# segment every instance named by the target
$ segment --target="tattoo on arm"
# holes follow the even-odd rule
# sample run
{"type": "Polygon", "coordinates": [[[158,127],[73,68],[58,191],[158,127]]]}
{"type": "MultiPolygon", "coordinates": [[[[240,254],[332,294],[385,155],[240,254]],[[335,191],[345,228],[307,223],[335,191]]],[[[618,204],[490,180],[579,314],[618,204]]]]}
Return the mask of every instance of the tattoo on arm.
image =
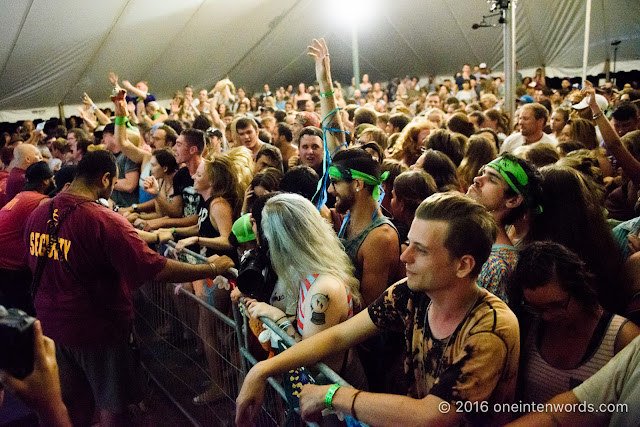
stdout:
{"type": "Polygon", "coordinates": [[[312,296],[311,303],[312,315],[310,320],[313,324],[318,325],[324,325],[326,322],[326,318],[325,313],[329,306],[329,302],[330,300],[328,295],[324,294],[317,293],[312,296]]]}

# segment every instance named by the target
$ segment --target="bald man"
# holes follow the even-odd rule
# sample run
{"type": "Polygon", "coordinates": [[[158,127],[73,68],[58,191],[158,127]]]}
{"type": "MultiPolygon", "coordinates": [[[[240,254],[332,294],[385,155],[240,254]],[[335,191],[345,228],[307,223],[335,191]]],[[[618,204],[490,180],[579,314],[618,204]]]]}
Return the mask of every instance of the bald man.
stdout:
{"type": "Polygon", "coordinates": [[[1,195],[0,208],[2,208],[7,202],[12,200],[20,191],[22,191],[25,184],[25,172],[28,167],[34,163],[42,161],[42,157],[39,151],[34,145],[28,144],[21,144],[14,148],[14,157],[12,162],[13,166],[7,180],[6,189],[5,193],[1,195]]]}

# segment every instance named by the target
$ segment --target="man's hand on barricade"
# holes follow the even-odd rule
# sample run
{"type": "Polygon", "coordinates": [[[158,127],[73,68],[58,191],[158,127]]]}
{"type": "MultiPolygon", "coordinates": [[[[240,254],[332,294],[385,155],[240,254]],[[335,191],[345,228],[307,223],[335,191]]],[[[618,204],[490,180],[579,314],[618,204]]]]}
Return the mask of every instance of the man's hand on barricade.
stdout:
{"type": "Polygon", "coordinates": [[[262,374],[261,369],[261,362],[253,367],[246,376],[236,401],[236,416],[235,421],[237,426],[255,425],[253,424],[261,408],[263,400],[267,377],[262,374]]]}
{"type": "Polygon", "coordinates": [[[330,386],[322,386],[309,384],[305,384],[302,389],[299,395],[300,409],[300,414],[303,420],[309,422],[319,423],[322,417],[322,412],[325,407],[325,397],[330,386]]]}
{"type": "Polygon", "coordinates": [[[159,242],[164,243],[173,239],[173,235],[172,230],[168,229],[160,229],[156,231],[156,233],[159,237],[159,242]]]}
{"type": "Polygon", "coordinates": [[[218,275],[222,275],[235,265],[232,259],[225,255],[221,256],[217,255],[213,255],[207,259],[207,263],[215,265],[217,274],[210,276],[215,277],[218,275]]]}
{"type": "Polygon", "coordinates": [[[192,236],[194,237],[190,237],[182,239],[177,242],[175,247],[176,251],[181,251],[187,247],[188,246],[195,244],[198,240],[198,236],[192,236]]]}
{"type": "Polygon", "coordinates": [[[153,219],[147,220],[144,226],[144,230],[147,231],[151,231],[160,228],[161,224],[162,218],[157,218],[159,219],[153,219]]]}
{"type": "Polygon", "coordinates": [[[141,216],[137,213],[132,212],[128,211],[124,211],[126,212],[122,212],[122,216],[126,218],[129,222],[133,224],[137,227],[136,222],[139,218],[141,216]]]}
{"type": "Polygon", "coordinates": [[[148,229],[148,222],[145,220],[140,218],[136,218],[132,223],[135,228],[140,229],[146,231],[150,231],[152,230],[148,229]]]}
{"type": "Polygon", "coordinates": [[[22,381],[1,370],[0,377],[2,384],[13,391],[26,403],[38,413],[45,425],[72,425],[69,421],[66,408],[63,404],[57,363],[56,358],[54,341],[44,336],[40,322],[36,321],[34,325],[34,371],[22,381]]]}

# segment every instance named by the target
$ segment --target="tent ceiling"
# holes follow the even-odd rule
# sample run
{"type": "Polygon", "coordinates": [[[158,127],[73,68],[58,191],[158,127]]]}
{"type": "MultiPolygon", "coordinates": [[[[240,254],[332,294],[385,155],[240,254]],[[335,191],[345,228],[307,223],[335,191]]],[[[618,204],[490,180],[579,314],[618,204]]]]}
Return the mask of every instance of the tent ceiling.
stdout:
{"type": "MultiPolygon", "coordinates": [[[[237,85],[259,90],[265,82],[273,86],[314,80],[313,63],[306,57],[305,48],[312,37],[325,37],[330,47],[334,77],[345,83],[351,79],[351,33],[348,23],[339,19],[341,2],[302,0],[245,0],[233,2],[209,0],[120,0],[75,2],[71,0],[2,0],[3,12],[0,16],[0,33],[4,42],[0,45],[0,110],[15,110],[78,103],[86,90],[98,102],[108,100],[109,84],[106,76],[111,70],[134,83],[139,79],[149,80],[152,92],[159,98],[169,98],[186,84],[210,89],[218,79],[229,76],[237,85]]],[[[500,28],[470,29],[488,10],[487,0],[369,0],[365,22],[359,23],[360,68],[375,80],[386,80],[397,75],[451,75],[464,63],[486,62],[496,70],[502,69],[502,32],[500,28]]],[[[517,5],[517,58],[522,69],[546,65],[549,76],[578,71],[582,64],[585,0],[518,0],[517,5]]],[[[640,59],[640,0],[593,0],[589,65],[591,73],[603,72],[607,55],[612,56],[611,41],[622,40],[618,53],[617,70],[637,69],[640,59]]]]}

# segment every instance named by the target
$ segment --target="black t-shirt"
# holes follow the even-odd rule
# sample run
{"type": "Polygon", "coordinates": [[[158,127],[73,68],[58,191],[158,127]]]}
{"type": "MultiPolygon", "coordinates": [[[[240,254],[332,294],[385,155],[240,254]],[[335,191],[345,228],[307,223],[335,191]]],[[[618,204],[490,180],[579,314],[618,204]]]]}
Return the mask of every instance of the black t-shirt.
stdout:
{"type": "Polygon", "coordinates": [[[174,195],[181,195],[183,200],[183,217],[193,216],[198,214],[198,208],[201,202],[202,196],[193,189],[193,184],[194,182],[187,167],[185,166],[180,169],[175,175],[173,179],[174,195]]]}

